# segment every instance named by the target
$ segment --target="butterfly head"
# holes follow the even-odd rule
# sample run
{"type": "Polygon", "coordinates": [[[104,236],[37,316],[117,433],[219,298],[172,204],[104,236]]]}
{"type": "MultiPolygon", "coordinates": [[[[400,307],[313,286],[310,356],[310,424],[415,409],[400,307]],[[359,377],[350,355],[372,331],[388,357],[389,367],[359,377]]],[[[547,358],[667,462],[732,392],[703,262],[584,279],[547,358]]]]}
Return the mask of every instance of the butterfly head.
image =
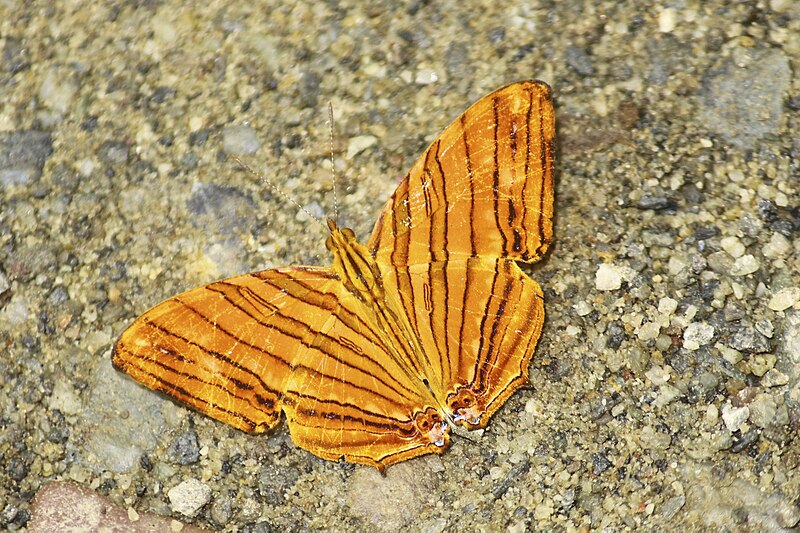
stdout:
{"type": "Polygon", "coordinates": [[[326,241],[326,248],[330,251],[334,252],[338,249],[341,249],[343,246],[350,245],[357,242],[355,234],[353,230],[349,228],[339,228],[335,221],[332,219],[328,219],[327,224],[330,234],[326,241]]]}

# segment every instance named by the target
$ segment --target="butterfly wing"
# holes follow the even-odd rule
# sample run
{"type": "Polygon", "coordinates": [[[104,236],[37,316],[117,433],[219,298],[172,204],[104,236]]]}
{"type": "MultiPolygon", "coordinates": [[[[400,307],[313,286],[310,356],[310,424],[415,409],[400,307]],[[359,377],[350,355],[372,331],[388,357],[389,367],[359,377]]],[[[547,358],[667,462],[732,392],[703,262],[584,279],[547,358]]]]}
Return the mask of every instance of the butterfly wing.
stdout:
{"type": "Polygon", "coordinates": [[[431,144],[402,181],[383,209],[369,241],[368,248],[379,263],[396,267],[477,256],[514,259],[529,262],[537,261],[546,250],[552,237],[554,136],[555,128],[550,88],[541,81],[525,81],[506,86],[480,99],[455,121],[431,144]]]}
{"type": "Polygon", "coordinates": [[[411,327],[422,345],[427,359],[434,370],[428,378],[432,391],[453,418],[470,428],[484,427],[494,413],[515,390],[527,383],[529,365],[543,325],[544,309],[542,290],[536,282],[523,273],[516,263],[505,259],[471,258],[465,260],[438,261],[424,265],[413,265],[396,276],[383,276],[386,293],[399,295],[398,306],[403,307],[410,318],[411,327]],[[402,280],[403,291],[398,290],[397,280],[402,280]]]}
{"type": "Polygon", "coordinates": [[[542,82],[526,81],[503,87],[476,102],[429,146],[385,205],[367,246],[378,264],[388,293],[409,320],[423,347],[418,365],[430,369],[428,378],[439,401],[448,406],[453,416],[471,427],[482,427],[514,390],[527,381],[528,366],[540,334],[544,316],[542,289],[512,261],[534,262],[544,254],[552,238],[554,135],[554,115],[549,87],[542,82]]]}
{"type": "Polygon", "coordinates": [[[185,292],[159,304],[138,318],[123,334],[114,349],[113,364],[144,385],[183,402],[223,422],[246,431],[261,432],[276,425],[284,410],[294,442],[321,457],[382,466],[424,453],[441,453],[448,437],[425,425],[430,418],[426,399],[402,380],[405,370],[394,363],[367,318],[363,304],[344,289],[341,281],[327,268],[299,267],[271,270],[230,278],[185,292]]]}
{"type": "Polygon", "coordinates": [[[333,269],[300,267],[272,270],[227,279],[175,296],[145,313],[122,335],[114,350],[113,364],[145,385],[173,397],[217,419],[244,430],[259,432],[275,426],[284,411],[295,443],[324,458],[384,466],[422,454],[443,452],[450,438],[439,411],[444,407],[467,426],[480,426],[524,380],[543,319],[541,289],[511,260],[536,261],[545,251],[552,236],[552,169],[554,124],[549,87],[539,82],[523,82],[505,87],[481,99],[435,141],[408,174],[381,213],[366,250],[343,240],[333,269]],[[360,274],[348,290],[340,277],[352,271],[360,274]],[[375,268],[380,275],[381,290],[367,282],[375,268]],[[359,263],[344,263],[359,255],[359,263]]]}

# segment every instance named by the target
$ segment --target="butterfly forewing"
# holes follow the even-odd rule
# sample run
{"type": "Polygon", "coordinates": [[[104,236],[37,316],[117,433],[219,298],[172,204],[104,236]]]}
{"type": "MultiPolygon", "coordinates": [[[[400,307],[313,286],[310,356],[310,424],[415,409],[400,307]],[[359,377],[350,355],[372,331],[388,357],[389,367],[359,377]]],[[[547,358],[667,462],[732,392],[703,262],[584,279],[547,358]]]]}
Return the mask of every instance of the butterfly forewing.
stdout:
{"type": "Polygon", "coordinates": [[[115,347],[113,364],[147,386],[176,398],[217,419],[244,430],[260,432],[278,423],[284,383],[291,371],[291,361],[297,349],[296,333],[282,327],[289,325],[279,310],[292,302],[281,290],[264,282],[261,273],[235,277],[185,292],[157,305],[141,316],[123,334],[115,347]]]}
{"type": "Polygon", "coordinates": [[[412,168],[384,207],[373,231],[368,246],[378,262],[396,267],[466,256],[503,257],[525,261],[535,261],[545,252],[552,238],[554,117],[549,87],[542,82],[526,81],[507,86],[483,97],[447,128],[428,148],[412,168]]]}

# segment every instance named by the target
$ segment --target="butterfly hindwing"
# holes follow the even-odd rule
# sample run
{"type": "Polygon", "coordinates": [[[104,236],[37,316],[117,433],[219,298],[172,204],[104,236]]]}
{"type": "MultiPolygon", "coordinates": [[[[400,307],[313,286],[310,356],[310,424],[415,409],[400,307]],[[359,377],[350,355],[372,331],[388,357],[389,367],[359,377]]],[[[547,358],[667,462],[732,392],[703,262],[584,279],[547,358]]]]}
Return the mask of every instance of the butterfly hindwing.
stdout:
{"type": "Polygon", "coordinates": [[[441,403],[447,405],[460,389],[474,402],[470,426],[482,426],[513,391],[527,381],[528,366],[541,331],[544,315],[542,292],[538,284],[523,273],[513,261],[534,262],[544,254],[552,238],[554,134],[555,126],[549,87],[540,82],[529,81],[508,85],[482,98],[457,119],[426,150],[385,205],[367,246],[380,267],[388,301],[397,301],[422,343],[419,365],[432,369],[427,377],[441,403]]]}
{"type": "Polygon", "coordinates": [[[461,388],[469,389],[474,396],[477,411],[481,413],[480,421],[469,426],[484,427],[491,416],[515,390],[527,382],[529,364],[542,328],[544,316],[543,294],[538,284],[523,273],[513,261],[501,259],[471,258],[466,260],[453,260],[412,266],[383,278],[388,294],[398,295],[399,303],[408,314],[414,332],[424,348],[422,356],[432,371],[428,382],[443,406],[448,406],[448,396],[461,388]]]}

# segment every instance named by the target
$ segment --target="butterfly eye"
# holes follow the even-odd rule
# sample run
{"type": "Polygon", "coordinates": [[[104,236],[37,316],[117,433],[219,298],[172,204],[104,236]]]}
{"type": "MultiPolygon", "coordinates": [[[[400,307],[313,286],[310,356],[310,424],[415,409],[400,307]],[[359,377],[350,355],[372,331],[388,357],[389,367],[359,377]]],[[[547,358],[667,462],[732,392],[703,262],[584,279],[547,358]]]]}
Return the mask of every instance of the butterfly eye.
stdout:
{"type": "Polygon", "coordinates": [[[348,241],[353,241],[357,239],[353,230],[349,228],[343,228],[341,231],[344,236],[348,241]]]}

